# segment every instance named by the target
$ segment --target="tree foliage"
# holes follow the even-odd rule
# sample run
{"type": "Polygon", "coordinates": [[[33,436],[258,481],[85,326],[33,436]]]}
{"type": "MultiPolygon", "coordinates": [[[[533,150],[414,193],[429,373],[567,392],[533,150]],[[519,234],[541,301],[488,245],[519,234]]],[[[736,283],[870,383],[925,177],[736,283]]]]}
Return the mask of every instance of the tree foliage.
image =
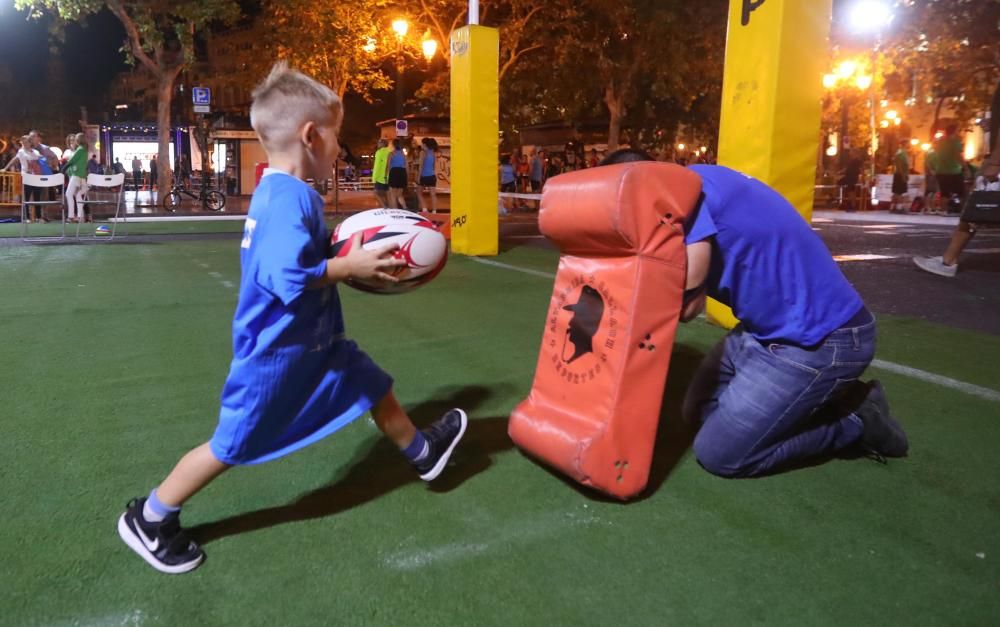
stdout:
{"type": "Polygon", "coordinates": [[[161,187],[170,185],[172,178],[169,156],[170,109],[175,79],[194,59],[194,41],[196,33],[213,22],[234,20],[239,14],[239,6],[235,0],[14,0],[17,9],[29,9],[35,17],[46,11],[67,22],[83,20],[87,16],[106,8],[122,23],[127,37],[122,49],[130,63],[139,63],[157,78],[158,113],[157,117],[161,187]]]}
{"type": "Polygon", "coordinates": [[[563,116],[572,119],[606,116],[609,120],[609,150],[618,145],[623,125],[632,126],[632,140],[652,144],[664,136],[671,136],[679,123],[707,128],[717,125],[725,44],[726,0],[707,0],[699,3],[661,2],[654,0],[581,0],[571,5],[569,18],[558,27],[548,66],[552,71],[544,73],[543,100],[563,116]]]}
{"type": "MultiPolygon", "coordinates": [[[[383,70],[385,63],[398,51],[395,35],[389,27],[388,10],[389,3],[385,0],[270,0],[265,5],[263,16],[267,37],[269,53],[262,55],[255,51],[253,57],[269,62],[274,58],[288,59],[293,66],[330,86],[341,96],[350,90],[370,101],[373,91],[388,89],[392,84],[389,76],[383,70]]],[[[407,54],[412,60],[413,52],[408,49],[407,54]]]]}

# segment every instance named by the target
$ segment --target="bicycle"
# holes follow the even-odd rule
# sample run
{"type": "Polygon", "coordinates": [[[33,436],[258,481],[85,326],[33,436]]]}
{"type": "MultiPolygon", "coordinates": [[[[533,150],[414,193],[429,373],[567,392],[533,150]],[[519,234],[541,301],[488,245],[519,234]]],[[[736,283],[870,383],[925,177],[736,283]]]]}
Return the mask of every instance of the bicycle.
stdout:
{"type": "Polygon", "coordinates": [[[220,212],[224,210],[226,202],[226,197],[221,191],[209,189],[202,185],[197,194],[182,186],[175,185],[162,199],[162,204],[165,210],[175,212],[184,200],[184,196],[202,202],[202,207],[212,211],[220,212]]]}

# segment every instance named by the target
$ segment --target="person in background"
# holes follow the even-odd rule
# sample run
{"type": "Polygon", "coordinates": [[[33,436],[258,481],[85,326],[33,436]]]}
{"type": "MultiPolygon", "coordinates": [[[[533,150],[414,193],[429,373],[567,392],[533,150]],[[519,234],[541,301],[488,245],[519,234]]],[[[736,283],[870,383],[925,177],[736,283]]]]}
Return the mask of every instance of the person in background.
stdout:
{"type": "Polygon", "coordinates": [[[372,177],[374,192],[381,208],[389,207],[388,162],[391,151],[388,147],[388,139],[382,138],[378,140],[373,162],[372,177]]]}
{"type": "Polygon", "coordinates": [[[87,174],[87,149],[86,138],[83,133],[78,133],[73,140],[74,152],[66,164],[65,171],[69,181],[66,191],[66,199],[68,220],[72,222],[81,222],[85,219],[83,202],[88,189],[86,180],[87,174]]]}
{"type": "Polygon", "coordinates": [[[389,156],[388,163],[389,206],[393,208],[406,209],[404,194],[407,186],[407,160],[405,152],[403,150],[403,141],[397,138],[392,141],[393,149],[389,156]]]}
{"type": "Polygon", "coordinates": [[[437,213],[436,194],[436,153],[438,146],[436,140],[430,137],[424,137],[421,141],[422,149],[420,177],[419,181],[420,189],[421,211],[428,211],[428,206],[423,202],[425,192],[430,197],[429,211],[437,213]]]}
{"type": "Polygon", "coordinates": [[[154,154],[150,160],[150,189],[152,190],[156,188],[158,183],[158,166],[157,155],[154,154]]]}
{"type": "Polygon", "coordinates": [[[97,159],[97,154],[91,154],[89,159],[87,163],[87,174],[103,174],[103,170],[100,164],[97,159]]]}
{"type": "Polygon", "coordinates": [[[133,158],[131,164],[132,165],[133,179],[135,190],[139,191],[143,183],[143,176],[142,163],[137,154],[133,158]]]}
{"type": "MultiPolygon", "coordinates": [[[[957,273],[959,256],[979,229],[979,225],[960,219],[959,223],[953,233],[948,245],[942,255],[933,257],[919,256],[913,257],[913,261],[918,268],[927,272],[948,278],[954,278],[957,273]]],[[[990,156],[983,162],[979,177],[976,182],[976,189],[984,191],[995,191],[1000,190],[1000,142],[998,142],[990,156]]]]}
{"type": "Polygon", "coordinates": [[[936,175],[942,201],[942,208],[951,213],[960,212],[964,195],[963,167],[964,163],[962,141],[957,137],[958,126],[954,123],[947,125],[944,135],[935,141],[934,146],[937,164],[936,175]]]}
{"type": "MultiPolygon", "coordinates": [[[[516,175],[514,166],[511,163],[511,159],[510,155],[502,155],[500,159],[500,193],[516,193],[516,175]]],[[[502,204],[506,210],[508,207],[507,199],[504,199],[502,204]]],[[[512,200],[510,207],[515,206],[512,200]]]]}
{"type": "Polygon", "coordinates": [[[844,200],[842,209],[848,212],[852,212],[858,209],[859,194],[860,190],[859,188],[863,164],[861,158],[859,157],[857,149],[849,149],[847,162],[843,176],[839,182],[844,191],[844,200]]]}
{"type": "MultiPolygon", "coordinates": [[[[40,163],[42,159],[41,155],[34,147],[29,135],[25,135],[20,138],[21,147],[13,158],[4,169],[4,171],[12,171],[16,165],[22,174],[42,174],[40,163]]],[[[26,205],[26,212],[24,219],[31,223],[32,207],[34,207],[35,220],[47,222],[40,205],[31,205],[31,201],[41,201],[42,188],[31,186],[24,186],[24,201],[26,205]]]]}
{"type": "Polygon", "coordinates": [[[906,195],[908,190],[909,168],[909,157],[905,148],[909,140],[903,139],[900,143],[893,160],[892,200],[890,207],[890,212],[906,212],[908,208],[906,201],[906,195]]]}

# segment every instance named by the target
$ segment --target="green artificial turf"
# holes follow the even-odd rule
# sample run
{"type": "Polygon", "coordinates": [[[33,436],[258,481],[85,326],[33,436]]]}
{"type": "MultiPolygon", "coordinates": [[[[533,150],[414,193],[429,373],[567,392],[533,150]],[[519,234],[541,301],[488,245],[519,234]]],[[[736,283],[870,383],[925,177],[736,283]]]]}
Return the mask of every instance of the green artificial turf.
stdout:
{"type": "MultiPolygon", "coordinates": [[[[208,552],[207,563],[189,575],[171,577],[155,572],[122,544],[114,527],[127,499],[149,492],[185,451],[211,437],[230,354],[230,327],[239,277],[238,239],[206,241],[0,248],[0,319],[4,320],[1,494],[0,624],[7,625],[745,625],[994,625],[1000,613],[1000,404],[874,368],[911,437],[911,457],[882,466],[867,460],[838,460],[762,479],[726,481],[705,473],[692,458],[677,413],[684,384],[698,358],[723,332],[699,321],[680,328],[649,491],[635,503],[619,504],[578,488],[519,453],[506,436],[506,416],[529,391],[552,280],[454,256],[436,281],[409,295],[382,297],[341,289],[348,331],[396,380],[396,393],[420,424],[456,403],[467,407],[474,422],[440,484],[425,487],[366,418],[302,452],[265,465],[232,470],[187,504],[183,519],[208,552]]],[[[904,319],[881,318],[879,358],[993,388],[1000,339],[904,319]]],[[[520,248],[495,258],[501,263],[550,272],[557,262],[553,252],[520,248]]]]}

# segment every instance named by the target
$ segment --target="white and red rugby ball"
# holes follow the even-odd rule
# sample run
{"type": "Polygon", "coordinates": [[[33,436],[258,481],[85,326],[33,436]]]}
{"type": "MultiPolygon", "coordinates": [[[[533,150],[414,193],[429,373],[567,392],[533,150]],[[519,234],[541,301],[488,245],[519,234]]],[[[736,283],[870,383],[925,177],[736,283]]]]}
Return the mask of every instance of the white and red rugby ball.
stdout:
{"type": "Polygon", "coordinates": [[[396,269],[394,275],[399,279],[398,283],[370,282],[353,279],[345,282],[350,286],[363,291],[382,294],[393,294],[409,291],[429,282],[444,268],[447,260],[448,248],[446,239],[433,222],[418,214],[406,210],[382,208],[369,210],[354,215],[341,222],[335,229],[331,239],[330,257],[342,257],[348,255],[354,234],[361,232],[363,248],[371,250],[389,244],[399,244],[394,256],[407,264],[396,269]]]}

